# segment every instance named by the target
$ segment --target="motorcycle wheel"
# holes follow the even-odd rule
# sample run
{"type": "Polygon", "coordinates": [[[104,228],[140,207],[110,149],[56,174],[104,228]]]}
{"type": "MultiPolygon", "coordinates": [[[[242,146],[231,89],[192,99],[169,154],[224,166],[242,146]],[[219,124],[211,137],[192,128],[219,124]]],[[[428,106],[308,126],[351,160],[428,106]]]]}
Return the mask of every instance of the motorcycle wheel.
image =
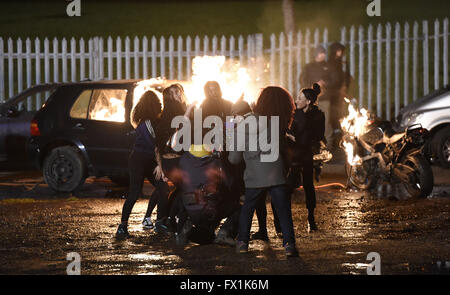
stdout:
{"type": "Polygon", "coordinates": [[[430,165],[426,159],[421,155],[410,155],[401,160],[401,164],[411,167],[414,171],[413,173],[409,173],[408,176],[409,182],[404,184],[405,188],[412,198],[425,198],[430,195],[433,189],[434,183],[434,179],[432,170],[430,165]]]}
{"type": "Polygon", "coordinates": [[[366,190],[372,188],[374,181],[373,182],[373,177],[369,171],[370,166],[368,168],[369,163],[365,162],[361,165],[359,165],[351,166],[347,161],[346,163],[346,170],[347,176],[351,184],[357,188],[361,190],[366,190]]]}

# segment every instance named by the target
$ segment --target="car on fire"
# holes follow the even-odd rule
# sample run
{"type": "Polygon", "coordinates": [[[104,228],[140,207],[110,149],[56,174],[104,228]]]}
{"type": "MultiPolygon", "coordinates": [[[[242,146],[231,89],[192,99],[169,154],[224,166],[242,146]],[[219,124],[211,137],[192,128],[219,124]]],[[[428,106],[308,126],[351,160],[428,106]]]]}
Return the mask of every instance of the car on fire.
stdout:
{"type": "Polygon", "coordinates": [[[409,126],[419,124],[430,132],[429,138],[426,143],[424,151],[426,156],[435,164],[437,164],[444,168],[450,169],[450,85],[447,86],[427,95],[423,98],[419,99],[403,108],[399,113],[396,119],[396,130],[403,130],[409,126]]]}
{"type": "MultiPolygon", "coordinates": [[[[51,189],[58,192],[72,192],[82,187],[86,178],[90,176],[102,177],[107,176],[114,182],[121,184],[128,182],[127,166],[128,157],[135,139],[135,131],[130,121],[130,115],[135,102],[135,91],[142,80],[126,80],[108,81],[86,81],[70,83],[59,83],[40,85],[28,89],[0,106],[0,152],[2,169],[9,169],[14,165],[20,169],[25,169],[32,166],[42,171],[44,179],[51,189]],[[28,110],[24,105],[37,95],[43,96],[45,102],[38,111],[28,110]]],[[[147,86],[160,91],[164,88],[164,82],[159,81],[147,86]]]]}

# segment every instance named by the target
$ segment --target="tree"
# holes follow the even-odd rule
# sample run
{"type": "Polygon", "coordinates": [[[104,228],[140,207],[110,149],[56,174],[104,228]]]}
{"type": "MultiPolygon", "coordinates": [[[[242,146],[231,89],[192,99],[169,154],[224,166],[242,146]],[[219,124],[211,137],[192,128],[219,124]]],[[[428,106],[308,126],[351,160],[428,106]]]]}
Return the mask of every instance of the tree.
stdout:
{"type": "Polygon", "coordinates": [[[295,30],[295,25],[294,6],[294,1],[292,0],[283,0],[282,3],[284,22],[285,32],[287,33],[296,31],[295,30]]]}

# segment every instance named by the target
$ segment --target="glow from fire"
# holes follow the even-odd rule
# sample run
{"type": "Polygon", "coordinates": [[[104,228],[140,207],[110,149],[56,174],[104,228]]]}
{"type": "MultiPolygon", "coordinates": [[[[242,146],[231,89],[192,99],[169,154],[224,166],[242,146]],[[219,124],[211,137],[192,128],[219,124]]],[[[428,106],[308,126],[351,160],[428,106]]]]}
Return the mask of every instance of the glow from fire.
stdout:
{"type": "Polygon", "coordinates": [[[123,101],[112,96],[109,100],[109,105],[97,104],[90,114],[90,118],[94,120],[107,121],[121,122],[125,122],[125,110],[123,101]]]}
{"type": "Polygon", "coordinates": [[[185,88],[186,95],[189,103],[196,102],[197,107],[205,99],[204,88],[205,83],[209,81],[217,81],[221,88],[223,98],[235,103],[243,94],[244,100],[250,103],[252,102],[255,94],[250,87],[250,76],[248,70],[240,66],[239,62],[235,62],[231,60],[226,61],[225,56],[198,56],[193,59],[192,65],[193,75],[190,83],[182,83],[185,88]]]}
{"type": "MultiPolygon", "coordinates": [[[[341,120],[340,124],[342,129],[345,133],[351,137],[358,137],[364,133],[369,117],[367,110],[363,108],[361,110],[357,110],[350,102],[346,97],[345,100],[349,104],[348,109],[349,115],[341,120]]],[[[347,157],[347,162],[353,166],[357,164],[361,159],[358,155],[354,153],[354,149],[353,145],[349,142],[344,140],[343,144],[347,157]]]]}

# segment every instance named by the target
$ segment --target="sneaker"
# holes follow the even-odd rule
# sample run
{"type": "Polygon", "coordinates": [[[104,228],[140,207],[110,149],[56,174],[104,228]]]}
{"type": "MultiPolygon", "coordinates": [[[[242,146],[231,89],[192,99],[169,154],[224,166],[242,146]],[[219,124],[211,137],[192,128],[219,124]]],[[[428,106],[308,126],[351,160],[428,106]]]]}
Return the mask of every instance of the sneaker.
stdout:
{"type": "Polygon", "coordinates": [[[248,253],[248,243],[246,243],[242,241],[237,241],[236,246],[236,253],[239,254],[243,254],[248,253]]]}
{"type": "Polygon", "coordinates": [[[146,217],[146,219],[145,217],[142,223],[144,229],[152,229],[154,228],[154,224],[152,222],[150,217],[146,217]]]}
{"type": "Polygon", "coordinates": [[[116,234],[116,237],[119,238],[125,238],[129,236],[128,229],[127,231],[127,226],[123,225],[124,224],[119,224],[116,234]]]}
{"type": "Polygon", "coordinates": [[[260,231],[259,231],[255,233],[251,236],[252,241],[253,240],[261,240],[266,242],[270,242],[269,241],[268,235],[266,230],[266,232],[260,231]]]}
{"type": "Polygon", "coordinates": [[[295,246],[296,245],[292,244],[287,243],[285,246],[285,252],[287,257],[298,257],[298,251],[295,246]]]}
{"type": "Polygon", "coordinates": [[[188,237],[192,230],[193,225],[190,219],[187,219],[183,225],[183,226],[180,231],[176,235],[176,245],[180,247],[184,247],[188,242],[188,237]]]}
{"type": "Polygon", "coordinates": [[[312,222],[308,222],[308,232],[313,232],[318,231],[318,228],[315,222],[313,220],[312,222]]]}
{"type": "Polygon", "coordinates": [[[232,238],[224,231],[219,231],[214,241],[215,244],[232,246],[236,246],[236,241],[232,238]]]}
{"type": "Polygon", "coordinates": [[[164,219],[158,219],[160,220],[156,220],[155,224],[154,231],[158,233],[164,233],[168,232],[168,226],[166,224],[166,220],[164,219]]]}

